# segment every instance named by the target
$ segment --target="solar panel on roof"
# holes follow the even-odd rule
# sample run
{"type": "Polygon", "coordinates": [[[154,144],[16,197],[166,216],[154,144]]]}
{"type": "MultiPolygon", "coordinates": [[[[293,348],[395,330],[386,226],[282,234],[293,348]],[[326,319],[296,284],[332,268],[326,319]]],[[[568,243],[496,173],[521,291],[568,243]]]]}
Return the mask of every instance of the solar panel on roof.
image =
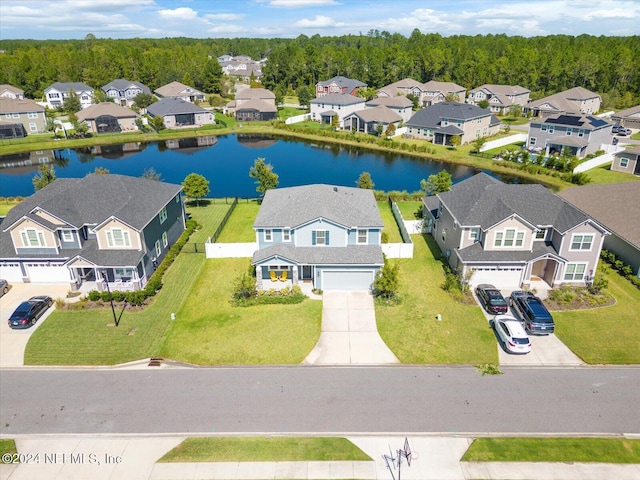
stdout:
{"type": "Polygon", "coordinates": [[[547,123],[561,124],[565,125],[580,126],[583,124],[580,117],[571,115],[561,115],[556,118],[547,119],[547,123]]]}
{"type": "Polygon", "coordinates": [[[587,118],[594,127],[599,127],[608,124],[608,122],[600,118],[591,116],[587,116],[587,118]]]}

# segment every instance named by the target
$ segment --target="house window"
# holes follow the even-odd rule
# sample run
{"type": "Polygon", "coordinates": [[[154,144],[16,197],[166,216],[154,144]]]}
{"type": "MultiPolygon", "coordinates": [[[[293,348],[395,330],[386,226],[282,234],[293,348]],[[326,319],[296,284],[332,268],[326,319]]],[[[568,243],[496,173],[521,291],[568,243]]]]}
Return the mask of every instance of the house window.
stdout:
{"type": "Polygon", "coordinates": [[[28,116],[29,119],[37,119],[38,117],[38,113],[36,112],[28,112],[27,116],[28,116]]]}
{"type": "Polygon", "coordinates": [[[12,116],[12,118],[20,118],[20,114],[18,113],[13,113],[12,116]]]}
{"type": "Polygon", "coordinates": [[[442,234],[442,241],[445,242],[446,242],[446,229],[443,229],[442,234]]]}
{"type": "Polygon", "coordinates": [[[290,242],[291,240],[291,238],[290,229],[284,229],[283,232],[283,242],[290,242]]]}
{"type": "Polygon", "coordinates": [[[628,167],[629,159],[624,157],[623,156],[620,160],[620,167],[622,168],[626,168],[628,167]]]}
{"type": "Polygon", "coordinates": [[[473,240],[475,242],[479,241],[480,232],[480,228],[478,227],[474,227],[469,229],[469,240],[473,240]]]}
{"type": "Polygon", "coordinates": [[[329,245],[329,231],[325,230],[316,230],[312,232],[312,244],[315,245],[329,245]]]}
{"type": "Polygon", "coordinates": [[[503,244],[505,247],[509,247],[513,246],[514,242],[515,234],[516,233],[515,229],[507,229],[505,233],[504,241],[503,244]]]}
{"type": "Polygon", "coordinates": [[[163,247],[165,247],[166,248],[168,244],[168,237],[166,232],[163,232],[162,237],[162,241],[163,247]]]}
{"type": "Polygon", "coordinates": [[[555,127],[551,125],[550,125],[548,129],[548,133],[553,134],[555,130],[555,127]]]}
{"type": "Polygon", "coordinates": [[[494,246],[499,247],[503,246],[502,245],[503,237],[504,236],[503,232],[497,232],[496,231],[495,236],[494,246]]]}
{"type": "Polygon", "coordinates": [[[133,275],[133,270],[129,268],[115,268],[114,271],[114,276],[116,280],[129,281],[130,281],[133,275]]]}
{"type": "Polygon", "coordinates": [[[521,247],[523,244],[524,236],[524,232],[517,232],[516,236],[516,240],[515,243],[516,247],[521,247]]]}
{"type": "Polygon", "coordinates": [[[62,230],[62,240],[65,242],[73,242],[74,238],[73,237],[73,231],[71,230],[62,230]]]}
{"type": "Polygon", "coordinates": [[[584,136],[584,130],[580,129],[579,131],[578,129],[578,134],[577,136],[581,138],[584,136]]]}
{"type": "Polygon", "coordinates": [[[529,142],[529,144],[533,146],[534,145],[536,144],[536,137],[530,137],[529,142]]]}
{"type": "Polygon", "coordinates": [[[163,207],[159,214],[160,223],[162,224],[163,223],[167,220],[167,214],[166,207],[163,207]]]}
{"type": "Polygon", "coordinates": [[[358,229],[357,232],[357,243],[360,244],[366,244],[368,241],[368,231],[365,229],[358,229]]]}
{"type": "MultiPolygon", "coordinates": [[[[547,125],[541,125],[540,128],[541,131],[547,131],[548,127],[547,129],[547,125]]],[[[533,124],[532,126],[534,126],[533,124]]]]}
{"type": "Polygon", "coordinates": [[[524,232],[513,229],[507,229],[503,232],[496,232],[494,246],[499,247],[514,247],[512,246],[520,247],[523,245],[524,237],[524,232]]]}
{"type": "Polygon", "coordinates": [[[272,240],[272,230],[270,229],[265,229],[264,232],[264,241],[267,242],[271,242],[272,240]]]}
{"type": "Polygon", "coordinates": [[[160,256],[162,252],[161,246],[160,244],[160,240],[157,240],[155,243],[155,248],[156,256],[160,256]]]}
{"type": "Polygon", "coordinates": [[[32,229],[27,229],[21,232],[22,239],[24,247],[42,247],[46,246],[46,244],[43,232],[32,229]]]}
{"type": "Polygon", "coordinates": [[[36,123],[30,122],[29,125],[30,131],[34,132],[37,131],[37,127],[36,123]]]}
{"type": "Polygon", "coordinates": [[[589,251],[591,250],[594,237],[593,235],[573,235],[572,237],[570,250],[576,250],[589,251]]]}
{"type": "Polygon", "coordinates": [[[536,240],[545,240],[547,232],[547,229],[545,228],[541,228],[540,230],[536,232],[536,237],[535,235],[536,240]]]}
{"type": "Polygon", "coordinates": [[[129,232],[121,229],[111,229],[106,232],[108,247],[131,247],[129,232]]]}
{"type": "Polygon", "coordinates": [[[564,281],[579,281],[583,280],[586,269],[587,264],[583,263],[568,263],[565,268],[564,281]]]}
{"type": "Polygon", "coordinates": [[[572,134],[572,130],[571,128],[567,128],[566,132],[566,136],[571,136],[572,134]]]}

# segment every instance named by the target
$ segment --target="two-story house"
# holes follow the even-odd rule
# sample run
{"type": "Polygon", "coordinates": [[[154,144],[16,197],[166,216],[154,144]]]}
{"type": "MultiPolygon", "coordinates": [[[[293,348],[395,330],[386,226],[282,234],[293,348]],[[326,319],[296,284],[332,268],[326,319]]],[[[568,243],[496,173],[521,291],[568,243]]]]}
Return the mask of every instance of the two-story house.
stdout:
{"type": "Polygon", "coordinates": [[[543,117],[568,113],[589,115],[597,113],[600,109],[602,101],[601,96],[582,87],[576,87],[530,102],[523,107],[524,114],[529,114],[535,117],[543,117]]]}
{"type": "Polygon", "coordinates": [[[612,141],[611,129],[612,124],[600,118],[589,115],[579,115],[563,114],[546,117],[538,120],[534,119],[530,122],[527,143],[528,149],[544,149],[547,156],[561,153],[565,148],[569,149],[571,155],[576,155],[579,159],[604,148],[603,145],[611,145],[612,141]]]}
{"type": "Polygon", "coordinates": [[[45,108],[34,101],[30,99],[23,99],[4,97],[0,97],[0,133],[3,138],[19,137],[23,137],[29,133],[42,133],[46,131],[47,123],[45,112],[45,108]]]}
{"type": "Polygon", "coordinates": [[[124,79],[117,79],[101,87],[103,92],[116,103],[122,106],[132,106],[135,102],[135,97],[141,94],[151,94],[151,90],[145,85],[137,81],[131,81],[124,79]]]}
{"type": "Polygon", "coordinates": [[[18,88],[8,84],[0,84],[0,97],[4,97],[14,99],[24,99],[24,90],[18,88]]]}
{"type": "Polygon", "coordinates": [[[471,90],[467,98],[467,102],[477,106],[479,102],[486,100],[489,104],[489,109],[493,112],[499,114],[504,114],[514,105],[518,105],[521,107],[527,104],[529,100],[530,90],[518,85],[505,85],[486,84],[471,90]]]}
{"type": "Polygon", "coordinates": [[[637,175],[640,175],[640,145],[635,145],[620,151],[616,152],[610,169],[615,171],[637,175]]]}
{"type": "Polygon", "coordinates": [[[488,283],[507,288],[519,288],[539,280],[553,287],[563,284],[582,285],[594,278],[604,239],[609,232],[591,217],[539,184],[506,184],[482,172],[454,185],[451,190],[424,199],[426,221],[443,254],[452,268],[463,276],[473,271],[470,280],[471,285],[488,283]]]}
{"type": "Polygon", "coordinates": [[[80,101],[81,108],[87,108],[93,103],[94,89],[87,85],[79,82],[56,82],[44,90],[44,98],[47,106],[51,109],[58,109],[62,107],[66,98],[70,96],[71,92],[75,92],[80,101]]]}
{"type": "Polygon", "coordinates": [[[310,111],[311,119],[323,123],[331,124],[333,117],[337,117],[339,126],[344,129],[344,119],[349,115],[360,110],[364,110],[365,106],[365,99],[353,95],[337,93],[333,93],[315,98],[310,101],[310,111]]]}
{"type": "Polygon", "coordinates": [[[464,103],[466,95],[466,88],[452,82],[445,82],[430,80],[422,85],[422,90],[420,96],[420,104],[424,107],[447,101],[447,97],[453,97],[455,102],[464,103]]]}
{"type": "Polygon", "coordinates": [[[377,97],[384,98],[390,98],[400,96],[412,95],[419,99],[421,95],[424,84],[412,78],[408,77],[380,88],[377,92],[377,97]]]}
{"type": "Polygon", "coordinates": [[[205,102],[206,98],[204,93],[192,87],[188,86],[176,81],[174,81],[158,88],[154,92],[157,97],[162,99],[166,98],[179,99],[189,103],[205,102]]]}
{"type": "Polygon", "coordinates": [[[636,105],[636,106],[616,112],[611,116],[611,120],[615,123],[622,126],[626,128],[635,129],[640,129],[640,105],[636,105]]]}
{"type": "Polygon", "coordinates": [[[365,104],[366,108],[373,108],[383,106],[391,110],[402,118],[402,122],[406,123],[410,119],[413,114],[413,103],[406,96],[400,95],[399,96],[389,97],[377,97],[367,101],[365,104]]]}
{"type": "Polygon", "coordinates": [[[265,289],[305,282],[317,289],[326,290],[336,289],[369,290],[377,272],[385,264],[380,243],[383,224],[374,195],[372,190],[321,184],[267,190],[253,226],[258,246],[251,263],[256,266],[258,288],[265,289]]]}
{"type": "Polygon", "coordinates": [[[165,128],[175,128],[201,126],[215,123],[215,118],[212,112],[196,105],[178,98],[164,98],[147,107],[147,112],[150,117],[162,117],[165,128]]]}
{"type": "Polygon", "coordinates": [[[355,96],[361,87],[366,87],[366,84],[358,80],[352,79],[342,76],[337,76],[325,81],[321,81],[316,84],[316,98],[333,94],[343,94],[355,96]]]}
{"type": "Polygon", "coordinates": [[[454,102],[441,102],[426,107],[416,112],[406,124],[408,130],[406,135],[413,138],[429,140],[436,144],[450,145],[452,136],[460,136],[462,144],[469,143],[476,138],[494,135],[499,131],[500,122],[497,117],[488,110],[472,105],[454,102]]]}
{"type": "Polygon", "coordinates": [[[0,276],[12,282],[25,282],[67,283],[74,291],[87,281],[87,288],[106,289],[108,281],[110,290],[133,290],[142,288],[185,228],[185,217],[183,204],[180,194],[182,186],[145,179],[112,174],[106,175],[90,174],[82,178],[59,178],[10,210],[0,227],[0,276]]]}

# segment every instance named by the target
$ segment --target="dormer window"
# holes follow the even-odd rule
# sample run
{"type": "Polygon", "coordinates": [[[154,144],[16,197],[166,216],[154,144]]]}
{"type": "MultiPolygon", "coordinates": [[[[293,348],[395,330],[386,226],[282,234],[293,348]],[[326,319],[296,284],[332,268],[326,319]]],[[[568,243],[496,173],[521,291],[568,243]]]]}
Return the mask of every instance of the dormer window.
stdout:
{"type": "Polygon", "coordinates": [[[73,231],[71,230],[62,230],[61,234],[63,242],[73,242],[74,238],[73,237],[73,231]]]}
{"type": "Polygon", "coordinates": [[[315,245],[329,245],[329,231],[327,230],[316,230],[312,232],[312,244],[315,245]]]}
{"type": "Polygon", "coordinates": [[[108,246],[113,248],[122,247],[131,247],[129,232],[118,228],[114,228],[106,232],[107,242],[108,246]]]}
{"type": "Polygon", "coordinates": [[[46,246],[45,238],[43,232],[33,229],[29,228],[21,232],[22,241],[25,247],[42,247],[46,246]]]}

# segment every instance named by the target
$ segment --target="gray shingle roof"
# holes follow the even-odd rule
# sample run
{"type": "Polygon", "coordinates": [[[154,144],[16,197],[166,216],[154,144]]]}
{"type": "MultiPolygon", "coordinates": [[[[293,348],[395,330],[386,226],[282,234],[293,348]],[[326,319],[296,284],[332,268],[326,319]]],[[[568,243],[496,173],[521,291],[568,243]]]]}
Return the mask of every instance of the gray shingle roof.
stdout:
{"type": "Polygon", "coordinates": [[[402,121],[402,117],[386,106],[382,105],[357,111],[346,117],[356,116],[365,122],[374,122],[385,123],[387,124],[402,121]]]}
{"type": "Polygon", "coordinates": [[[351,245],[344,247],[298,247],[288,244],[274,244],[276,245],[256,251],[253,256],[252,263],[258,263],[276,256],[286,259],[298,264],[323,265],[384,265],[384,259],[380,245],[351,245]]]}
{"type": "Polygon", "coordinates": [[[285,227],[293,228],[318,218],[322,218],[347,227],[384,227],[372,190],[322,184],[309,185],[268,190],[264,198],[259,212],[254,223],[254,228],[285,227]]]}
{"type": "Polygon", "coordinates": [[[118,118],[134,118],[139,117],[137,113],[130,109],[111,102],[103,102],[96,104],[94,104],[82,110],[76,114],[79,121],[92,120],[102,115],[109,115],[118,118]]]}
{"type": "Polygon", "coordinates": [[[44,112],[45,108],[34,101],[30,99],[16,99],[5,97],[0,97],[0,113],[17,113],[40,112],[44,112]]]}
{"type": "Polygon", "coordinates": [[[328,80],[318,82],[318,85],[324,86],[328,86],[334,83],[342,88],[346,88],[348,92],[350,92],[357,88],[362,87],[366,87],[366,84],[358,80],[354,79],[350,79],[346,77],[342,76],[336,76],[328,80]]]}
{"type": "Polygon", "coordinates": [[[333,93],[316,98],[310,101],[311,104],[341,105],[343,106],[361,103],[364,105],[365,99],[348,94],[333,93]]]}
{"type": "Polygon", "coordinates": [[[466,121],[472,119],[492,116],[490,110],[481,108],[474,105],[455,102],[440,102],[424,108],[416,112],[406,124],[410,126],[435,129],[440,127],[441,118],[454,119],[458,119],[466,121]]]}
{"type": "Polygon", "coordinates": [[[366,107],[385,106],[391,108],[407,108],[413,106],[413,102],[403,95],[398,95],[391,97],[380,97],[374,98],[366,102],[366,107]]]}
{"type": "Polygon", "coordinates": [[[103,86],[102,89],[105,92],[112,88],[117,90],[122,91],[126,90],[132,87],[136,87],[141,89],[145,94],[151,94],[150,88],[143,84],[137,81],[131,81],[124,79],[116,79],[111,82],[103,86]]]}
{"type": "Polygon", "coordinates": [[[55,82],[44,91],[46,91],[51,89],[55,89],[61,92],[67,92],[72,90],[75,91],[83,91],[92,92],[94,89],[87,85],[80,82],[55,82]]]}
{"type": "Polygon", "coordinates": [[[549,254],[560,261],[561,257],[551,243],[539,241],[533,243],[532,251],[517,251],[511,250],[507,251],[493,250],[484,250],[481,244],[477,242],[456,252],[464,262],[487,262],[493,264],[497,262],[508,264],[524,264],[549,254]]]}
{"type": "Polygon", "coordinates": [[[247,110],[253,110],[265,113],[273,112],[277,112],[277,107],[271,103],[257,99],[251,100],[243,101],[240,105],[236,107],[236,112],[239,112],[247,110]]]}
{"type": "Polygon", "coordinates": [[[169,115],[209,112],[208,111],[194,104],[178,98],[163,98],[147,107],[147,112],[153,116],[163,117],[169,115]]]}

